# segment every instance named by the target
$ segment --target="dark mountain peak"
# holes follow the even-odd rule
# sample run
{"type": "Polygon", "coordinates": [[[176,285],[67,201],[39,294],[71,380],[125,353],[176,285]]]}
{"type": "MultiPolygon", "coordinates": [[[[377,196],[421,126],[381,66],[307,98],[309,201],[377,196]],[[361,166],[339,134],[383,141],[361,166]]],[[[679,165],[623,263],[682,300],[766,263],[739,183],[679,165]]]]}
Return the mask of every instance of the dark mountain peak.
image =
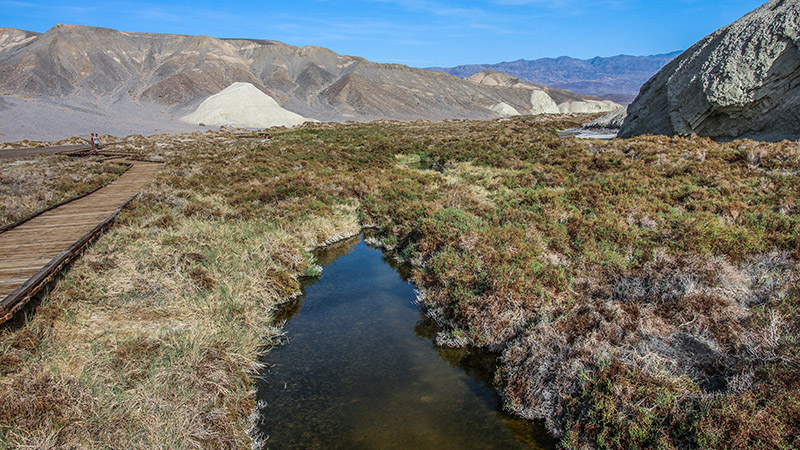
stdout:
{"type": "Polygon", "coordinates": [[[683,50],[677,50],[679,51],[675,51],[667,53],[651,55],[650,55],[646,57],[655,58],[669,58],[670,60],[683,53],[683,50]]]}

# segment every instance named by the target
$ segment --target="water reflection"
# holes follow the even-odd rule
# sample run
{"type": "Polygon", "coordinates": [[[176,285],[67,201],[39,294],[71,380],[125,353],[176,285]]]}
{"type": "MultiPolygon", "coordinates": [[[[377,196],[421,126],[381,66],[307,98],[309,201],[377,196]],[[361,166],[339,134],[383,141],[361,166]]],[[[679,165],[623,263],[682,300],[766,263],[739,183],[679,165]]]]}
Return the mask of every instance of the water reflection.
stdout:
{"type": "Polygon", "coordinates": [[[289,343],[271,351],[265,361],[268,365],[259,384],[258,398],[267,405],[261,410],[262,432],[269,437],[266,448],[431,449],[495,449],[551,448],[553,444],[540,426],[508,415],[501,411],[500,400],[489,385],[495,366],[495,356],[472,349],[437,348],[432,342],[438,331],[435,323],[420,311],[414,300],[413,286],[398,274],[408,275],[380,253],[356,239],[325,249],[317,258],[325,267],[322,276],[306,283],[304,296],[283,308],[277,320],[289,320],[286,329],[289,343]]]}

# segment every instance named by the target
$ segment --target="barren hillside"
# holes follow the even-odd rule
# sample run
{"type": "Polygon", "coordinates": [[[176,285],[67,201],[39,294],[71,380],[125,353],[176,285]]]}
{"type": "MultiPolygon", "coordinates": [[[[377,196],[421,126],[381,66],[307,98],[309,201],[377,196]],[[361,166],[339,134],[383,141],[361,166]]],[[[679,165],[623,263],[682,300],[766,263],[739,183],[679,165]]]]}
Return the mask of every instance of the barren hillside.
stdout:
{"type": "MultiPolygon", "coordinates": [[[[322,47],[296,47],[273,41],[123,32],[102,28],[59,24],[43,35],[7,28],[0,32],[0,108],[13,111],[0,125],[0,140],[29,138],[48,139],[96,131],[118,134],[160,131],[184,131],[191,128],[176,119],[193,111],[201,101],[237,82],[250,83],[276,100],[281,107],[305,117],[325,121],[367,121],[379,119],[409,120],[478,119],[501,117],[507,109],[526,114],[536,111],[530,93],[507,87],[472,83],[451,75],[398,65],[373,63],[362,58],[340,55],[322,47]]],[[[582,99],[579,94],[570,99],[582,99]]]]}

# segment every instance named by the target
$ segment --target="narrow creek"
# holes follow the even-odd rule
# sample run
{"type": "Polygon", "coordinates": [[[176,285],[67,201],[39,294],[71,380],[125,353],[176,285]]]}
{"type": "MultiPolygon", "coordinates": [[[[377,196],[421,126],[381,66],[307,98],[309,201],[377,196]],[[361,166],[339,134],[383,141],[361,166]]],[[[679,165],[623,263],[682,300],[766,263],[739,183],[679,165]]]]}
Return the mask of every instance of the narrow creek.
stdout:
{"type": "Polygon", "coordinates": [[[439,328],[416,304],[413,286],[404,279],[408,269],[394,265],[378,250],[370,248],[358,237],[319,251],[318,261],[325,267],[321,277],[309,281],[304,287],[304,295],[281,309],[279,320],[286,320],[287,344],[272,350],[265,358],[266,367],[258,387],[261,432],[268,437],[265,449],[547,449],[555,447],[542,425],[513,417],[501,410],[501,401],[490,385],[496,356],[476,349],[453,349],[437,347],[433,343],[439,328]]]}

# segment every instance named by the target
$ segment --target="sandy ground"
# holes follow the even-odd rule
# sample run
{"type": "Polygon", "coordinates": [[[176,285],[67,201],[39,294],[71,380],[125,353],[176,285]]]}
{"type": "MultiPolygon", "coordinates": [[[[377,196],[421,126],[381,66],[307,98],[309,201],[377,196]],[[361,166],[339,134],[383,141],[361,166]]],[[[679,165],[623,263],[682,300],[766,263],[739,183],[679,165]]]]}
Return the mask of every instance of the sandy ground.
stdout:
{"type": "Polygon", "coordinates": [[[63,145],[59,146],[36,148],[0,149],[0,159],[28,158],[34,156],[42,154],[46,154],[50,155],[68,151],[74,151],[84,149],[89,149],[90,145],[63,145]]]}
{"type": "Polygon", "coordinates": [[[0,99],[0,142],[14,142],[27,139],[41,141],[56,141],[75,136],[87,136],[94,133],[122,136],[137,134],[148,135],[166,133],[180,133],[208,129],[180,121],[179,117],[188,111],[171,111],[163,106],[132,101],[113,101],[109,98],[81,98],[75,97],[59,98],[56,102],[43,98],[12,95],[3,95],[0,99]]]}

